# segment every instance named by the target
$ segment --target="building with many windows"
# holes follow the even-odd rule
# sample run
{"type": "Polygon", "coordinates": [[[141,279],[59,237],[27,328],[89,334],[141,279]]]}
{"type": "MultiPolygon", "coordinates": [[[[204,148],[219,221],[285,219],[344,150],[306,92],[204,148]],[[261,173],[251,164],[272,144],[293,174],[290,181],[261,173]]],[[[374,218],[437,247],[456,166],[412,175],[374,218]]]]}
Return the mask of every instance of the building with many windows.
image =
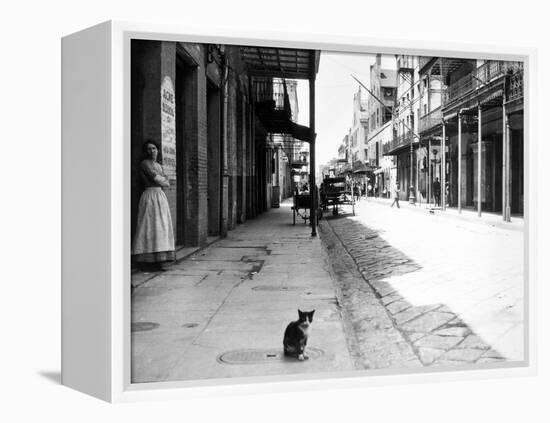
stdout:
{"type": "Polygon", "coordinates": [[[353,103],[353,124],[350,130],[350,151],[351,155],[350,159],[352,163],[359,161],[364,164],[367,159],[367,154],[366,145],[368,130],[368,115],[367,111],[368,103],[365,97],[365,92],[359,87],[358,91],[354,94],[353,103]]]}
{"type": "Polygon", "coordinates": [[[384,154],[397,157],[397,180],[413,188],[413,193],[417,200],[429,202],[442,208],[451,207],[475,209],[480,216],[483,211],[501,213],[508,222],[512,214],[523,215],[523,68],[521,63],[490,60],[432,57],[411,58],[412,67],[410,71],[403,65],[407,60],[405,55],[397,58],[399,83],[394,123],[394,139],[384,147],[384,154]],[[407,77],[403,78],[409,72],[411,76],[407,92],[407,77]]]}
{"type": "Polygon", "coordinates": [[[394,156],[383,157],[383,147],[393,140],[392,124],[397,88],[395,68],[382,68],[382,55],[376,54],[375,62],[370,68],[370,93],[368,101],[368,130],[366,146],[366,163],[368,167],[367,177],[374,190],[375,195],[384,195],[384,191],[389,192],[394,182],[396,173],[394,156]]]}

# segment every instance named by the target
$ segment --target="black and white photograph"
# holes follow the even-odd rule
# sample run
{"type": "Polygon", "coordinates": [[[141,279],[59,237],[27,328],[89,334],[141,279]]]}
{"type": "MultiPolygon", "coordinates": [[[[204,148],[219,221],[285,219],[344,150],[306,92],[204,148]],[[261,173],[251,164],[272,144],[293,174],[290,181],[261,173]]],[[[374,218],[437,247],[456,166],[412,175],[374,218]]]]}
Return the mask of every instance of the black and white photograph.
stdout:
{"type": "Polygon", "coordinates": [[[549,422],[550,352],[549,299],[550,190],[545,175],[548,141],[550,47],[544,3],[490,0],[358,2],[220,0],[192,1],[27,1],[6,3],[0,28],[4,66],[0,67],[5,192],[2,199],[2,341],[3,385],[0,422],[154,423],[188,422],[320,423],[549,422]]]}
{"type": "Polygon", "coordinates": [[[300,375],[315,377],[450,371],[526,366],[528,309],[524,234],[525,150],[529,140],[524,134],[524,62],[503,59],[379,53],[358,53],[260,45],[216,44],[133,38],[130,51],[131,215],[131,384],[300,375]]]}

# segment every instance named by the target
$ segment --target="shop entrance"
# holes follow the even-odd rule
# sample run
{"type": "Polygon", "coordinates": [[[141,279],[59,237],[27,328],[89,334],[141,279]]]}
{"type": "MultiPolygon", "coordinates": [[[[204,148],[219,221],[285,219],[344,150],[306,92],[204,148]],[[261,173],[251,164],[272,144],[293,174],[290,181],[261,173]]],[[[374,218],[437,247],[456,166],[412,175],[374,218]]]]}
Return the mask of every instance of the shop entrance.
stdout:
{"type": "Polygon", "coordinates": [[[176,203],[177,215],[175,228],[175,233],[176,246],[190,245],[189,236],[186,232],[187,225],[184,223],[190,218],[187,214],[186,201],[187,201],[186,194],[190,192],[190,188],[185,165],[187,155],[185,146],[186,132],[190,123],[185,121],[189,119],[185,111],[189,103],[188,94],[188,89],[193,73],[193,69],[184,62],[179,54],[176,61],[176,163],[177,177],[176,183],[178,190],[177,189],[176,203]]]}
{"type": "Polygon", "coordinates": [[[207,92],[207,156],[208,182],[207,199],[208,221],[208,236],[218,236],[220,232],[221,218],[220,220],[221,208],[221,196],[223,191],[221,185],[221,162],[222,158],[221,151],[221,113],[220,92],[219,88],[208,81],[207,92]]]}

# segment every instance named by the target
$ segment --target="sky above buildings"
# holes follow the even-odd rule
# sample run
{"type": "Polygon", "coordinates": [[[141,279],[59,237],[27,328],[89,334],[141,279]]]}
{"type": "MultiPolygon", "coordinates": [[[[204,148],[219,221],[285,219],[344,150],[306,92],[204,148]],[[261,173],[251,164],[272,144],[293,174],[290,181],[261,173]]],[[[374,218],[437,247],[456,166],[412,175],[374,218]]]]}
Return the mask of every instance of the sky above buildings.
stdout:
{"type": "MultiPolygon", "coordinates": [[[[318,165],[324,164],[337,156],[338,147],[353,123],[353,101],[354,93],[358,92],[359,84],[350,76],[353,75],[365,85],[370,88],[370,66],[375,60],[375,54],[353,54],[322,51],[320,59],[319,70],[316,81],[316,130],[317,134],[316,147],[316,157],[318,165]]],[[[307,81],[298,81],[298,105],[299,109],[298,122],[309,127],[309,89],[307,81]]],[[[395,68],[395,56],[382,56],[382,67],[395,68]]]]}

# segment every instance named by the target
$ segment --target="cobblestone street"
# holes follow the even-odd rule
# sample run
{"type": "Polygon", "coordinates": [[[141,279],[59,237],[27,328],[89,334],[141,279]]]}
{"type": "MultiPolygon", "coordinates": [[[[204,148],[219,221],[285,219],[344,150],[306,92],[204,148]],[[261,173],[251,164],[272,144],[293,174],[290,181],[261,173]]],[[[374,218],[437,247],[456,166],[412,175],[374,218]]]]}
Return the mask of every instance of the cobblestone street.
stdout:
{"type": "Polygon", "coordinates": [[[333,217],[327,212],[320,226],[321,236],[329,253],[338,290],[337,294],[348,326],[350,350],[355,351],[356,366],[366,368],[407,367],[519,361],[524,359],[523,342],[524,338],[523,236],[521,225],[497,227],[484,222],[451,217],[421,209],[391,208],[385,203],[361,200],[356,206],[356,217],[345,206],[342,215],[333,217]]]}

